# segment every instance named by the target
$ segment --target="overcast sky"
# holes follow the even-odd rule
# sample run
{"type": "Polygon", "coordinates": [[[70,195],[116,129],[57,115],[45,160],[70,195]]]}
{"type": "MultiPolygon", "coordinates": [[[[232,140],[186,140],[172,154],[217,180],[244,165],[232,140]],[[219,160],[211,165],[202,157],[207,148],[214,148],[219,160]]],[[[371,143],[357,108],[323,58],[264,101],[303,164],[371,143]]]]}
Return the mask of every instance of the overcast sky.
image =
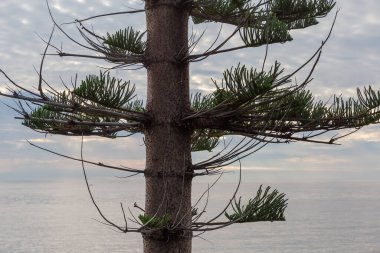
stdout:
{"type": "MultiPolygon", "coordinates": [[[[340,10],[333,34],[323,51],[322,58],[313,76],[314,80],[309,87],[320,99],[328,99],[333,93],[354,96],[356,88],[371,84],[375,89],[380,89],[380,42],[380,1],[372,0],[361,1],[349,0],[337,0],[337,6],[340,10]]],[[[244,169],[267,173],[280,180],[308,180],[312,179],[335,180],[380,180],[379,158],[380,144],[380,126],[364,128],[357,134],[340,141],[343,146],[331,146],[300,143],[285,145],[270,145],[242,162],[244,169]]],[[[19,121],[12,118],[17,115],[4,105],[0,105],[0,180],[50,179],[80,175],[80,164],[57,157],[36,149],[28,145],[24,139],[28,139],[39,145],[78,157],[80,146],[80,139],[37,134],[21,125],[19,121]]],[[[38,67],[45,44],[39,37],[47,38],[53,26],[44,0],[1,0],[0,5],[0,68],[7,72],[15,81],[29,88],[37,86],[38,78],[32,66],[38,67]]],[[[292,33],[294,40],[289,43],[270,46],[267,67],[277,59],[290,71],[304,62],[319,46],[326,36],[331,26],[334,12],[316,26],[292,33]]],[[[85,158],[115,164],[144,169],[144,149],[141,135],[129,139],[113,140],[98,138],[86,138],[85,143],[85,158]]],[[[260,67],[264,56],[263,48],[230,53],[209,58],[203,62],[191,64],[191,83],[193,91],[209,92],[213,86],[210,77],[219,81],[223,70],[239,63],[254,67],[260,67]]],[[[50,0],[52,11],[58,23],[70,22],[77,18],[83,18],[98,14],[126,10],[130,8],[143,8],[142,1],[102,0],[50,0]]],[[[98,73],[100,66],[106,66],[105,62],[52,57],[48,57],[44,71],[45,78],[60,88],[60,77],[67,83],[76,73],[80,78],[88,74],[98,73]]],[[[117,16],[104,18],[86,23],[100,33],[117,30],[130,25],[144,31],[144,14],[135,14],[128,16],[117,16]]],[[[113,73],[118,76],[130,80],[136,84],[139,98],[146,98],[145,70],[133,71],[120,70],[113,73]]],[[[190,27],[199,35],[203,30],[207,32],[195,50],[200,52],[208,47],[215,37],[219,28],[218,24],[211,24],[190,27]]],[[[53,41],[58,46],[69,52],[83,52],[58,32],[53,41]]],[[[79,38],[75,26],[65,25],[64,29],[75,38],[79,38]]],[[[3,92],[9,84],[4,77],[0,77],[0,88],[3,92]]],[[[222,37],[228,36],[231,27],[226,25],[222,37]]],[[[0,97],[1,102],[13,105],[12,101],[0,97]]],[[[296,80],[303,79],[301,73],[296,80]]],[[[235,39],[232,44],[239,42],[235,39]]]]}

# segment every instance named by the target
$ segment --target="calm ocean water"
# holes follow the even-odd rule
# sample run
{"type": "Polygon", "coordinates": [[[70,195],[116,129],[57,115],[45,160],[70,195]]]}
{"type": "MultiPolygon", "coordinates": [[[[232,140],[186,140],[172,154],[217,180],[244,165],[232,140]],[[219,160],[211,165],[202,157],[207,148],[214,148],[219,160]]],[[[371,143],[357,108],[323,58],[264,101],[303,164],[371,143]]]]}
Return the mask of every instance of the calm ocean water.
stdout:
{"type": "MultiPolygon", "coordinates": [[[[193,252],[201,253],[212,252],[225,253],[229,252],[246,253],[256,252],[265,253],[310,253],[314,252],[375,253],[380,253],[380,181],[370,182],[315,182],[311,183],[289,182],[268,183],[272,186],[286,193],[289,199],[289,206],[286,213],[287,222],[239,224],[217,231],[208,233],[194,239],[193,252]]],[[[139,234],[121,234],[96,221],[100,219],[94,207],[91,203],[83,181],[66,179],[52,182],[0,182],[0,253],[87,252],[141,252],[142,241],[139,234]]],[[[143,182],[142,178],[128,179],[115,179],[104,180],[96,179],[90,181],[93,193],[104,213],[114,221],[123,224],[120,202],[129,207],[135,215],[140,213],[133,206],[134,201],[143,206],[143,182]]],[[[209,210],[206,215],[210,217],[218,211],[231,195],[236,185],[236,175],[224,177],[218,185],[210,191],[209,210]]],[[[261,182],[244,177],[240,195],[247,196],[251,192],[255,193],[261,182]]],[[[206,179],[194,185],[194,199],[207,188],[206,179]]]]}

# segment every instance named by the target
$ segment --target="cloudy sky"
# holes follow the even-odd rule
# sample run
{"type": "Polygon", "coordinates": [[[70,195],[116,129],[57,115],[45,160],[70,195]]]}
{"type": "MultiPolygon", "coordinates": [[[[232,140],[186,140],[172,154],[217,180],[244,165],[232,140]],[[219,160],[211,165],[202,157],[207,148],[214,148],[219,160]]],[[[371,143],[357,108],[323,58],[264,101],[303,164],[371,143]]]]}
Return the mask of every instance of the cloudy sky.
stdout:
{"type": "MultiPolygon", "coordinates": [[[[319,99],[327,99],[333,94],[343,94],[343,96],[354,96],[356,88],[371,84],[375,89],[380,89],[380,42],[380,1],[372,0],[361,1],[349,0],[337,0],[337,6],[340,10],[333,34],[323,51],[322,58],[313,76],[314,80],[309,87],[319,99]]],[[[331,146],[300,143],[268,146],[243,162],[243,167],[248,170],[256,170],[258,175],[265,173],[280,180],[308,180],[312,179],[331,180],[380,180],[379,156],[380,146],[380,126],[366,127],[358,133],[340,141],[341,146],[331,146]]],[[[26,139],[44,147],[77,157],[80,153],[80,139],[38,134],[20,125],[19,121],[12,118],[17,115],[5,106],[0,103],[0,180],[53,179],[80,175],[80,164],[63,159],[33,148],[27,144],[26,139]]],[[[38,68],[45,43],[38,37],[47,38],[53,25],[44,0],[1,0],[0,5],[0,67],[18,83],[28,88],[36,87],[38,79],[33,66],[38,68]]],[[[291,43],[269,46],[268,65],[278,59],[289,72],[304,62],[319,46],[326,36],[331,26],[334,12],[323,19],[319,25],[292,33],[294,39],[291,43]]],[[[127,139],[113,140],[90,138],[85,139],[85,159],[138,168],[144,168],[144,149],[141,135],[127,139]]],[[[220,79],[222,71],[240,62],[249,66],[260,67],[264,56],[263,48],[246,50],[208,58],[203,62],[191,64],[191,89],[208,93],[213,88],[210,78],[220,79]]],[[[110,0],[50,0],[51,9],[58,23],[64,23],[98,14],[126,10],[132,8],[143,9],[142,1],[110,0]]],[[[99,67],[107,66],[104,62],[52,57],[48,57],[44,71],[45,78],[57,87],[62,87],[60,78],[69,83],[71,78],[77,74],[79,78],[99,72],[99,67]]],[[[117,16],[103,18],[86,23],[100,33],[117,30],[130,25],[144,31],[144,17],[141,13],[128,16],[117,16]]],[[[120,70],[113,73],[118,76],[130,80],[136,84],[139,98],[145,98],[145,71],[120,70]]],[[[200,52],[212,42],[220,26],[212,23],[201,26],[190,26],[196,34],[207,32],[195,50],[200,52]]],[[[70,52],[81,52],[83,51],[57,32],[52,43],[70,52]]],[[[62,27],[74,38],[79,38],[75,26],[67,25],[62,27]]],[[[5,91],[9,82],[0,76],[0,90],[5,91]]],[[[228,35],[231,27],[223,26],[222,38],[228,35]]],[[[0,97],[2,103],[14,105],[12,101],[0,97]]],[[[302,72],[297,79],[302,80],[302,72]]],[[[232,44],[239,42],[233,39],[232,44]]]]}

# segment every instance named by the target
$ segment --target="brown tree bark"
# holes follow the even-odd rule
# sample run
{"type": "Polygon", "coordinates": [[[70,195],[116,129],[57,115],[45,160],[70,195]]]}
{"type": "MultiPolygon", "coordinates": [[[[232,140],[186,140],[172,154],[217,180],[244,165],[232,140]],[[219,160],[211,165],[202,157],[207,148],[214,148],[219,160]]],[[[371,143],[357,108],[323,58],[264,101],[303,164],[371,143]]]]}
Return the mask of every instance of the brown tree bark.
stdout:
{"type": "Polygon", "coordinates": [[[175,0],[146,0],[147,31],[146,66],[148,72],[147,111],[152,117],[152,123],[145,129],[146,159],[146,190],[145,213],[157,217],[169,215],[171,219],[169,228],[157,230],[147,230],[143,232],[144,248],[144,253],[169,253],[173,252],[190,253],[191,249],[192,234],[188,229],[191,225],[191,184],[192,180],[191,161],[191,130],[180,121],[183,114],[189,111],[190,106],[189,95],[189,64],[180,60],[188,54],[188,22],[189,16],[187,8],[175,0]]]}

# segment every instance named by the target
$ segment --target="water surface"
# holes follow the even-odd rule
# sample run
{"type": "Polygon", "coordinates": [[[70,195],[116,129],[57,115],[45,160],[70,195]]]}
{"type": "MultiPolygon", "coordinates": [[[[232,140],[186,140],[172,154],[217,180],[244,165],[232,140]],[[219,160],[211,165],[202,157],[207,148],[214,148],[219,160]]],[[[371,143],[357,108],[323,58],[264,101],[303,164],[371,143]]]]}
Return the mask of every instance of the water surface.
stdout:
{"type": "MultiPolygon", "coordinates": [[[[380,253],[380,194],[380,182],[366,182],[268,182],[273,186],[286,193],[289,199],[289,206],[286,213],[287,222],[239,224],[217,231],[204,234],[194,239],[193,252],[205,253],[210,252],[225,253],[229,252],[246,253],[256,252],[265,253],[311,253],[315,252],[380,253]]],[[[24,253],[43,252],[67,253],[72,252],[142,252],[142,241],[139,234],[122,234],[96,221],[101,220],[90,200],[83,181],[79,180],[66,179],[61,181],[31,182],[0,182],[0,252],[24,253]]],[[[121,179],[91,180],[91,188],[100,206],[106,215],[114,221],[123,224],[120,201],[136,215],[140,213],[133,205],[134,201],[143,206],[144,201],[143,178],[134,179],[121,179]]],[[[217,186],[210,191],[209,207],[204,219],[212,217],[219,211],[230,197],[236,185],[236,176],[227,176],[217,186]]],[[[241,194],[247,196],[256,191],[261,182],[257,182],[248,176],[243,179],[241,194]]],[[[208,187],[204,180],[196,180],[193,188],[194,200],[208,187]]]]}

